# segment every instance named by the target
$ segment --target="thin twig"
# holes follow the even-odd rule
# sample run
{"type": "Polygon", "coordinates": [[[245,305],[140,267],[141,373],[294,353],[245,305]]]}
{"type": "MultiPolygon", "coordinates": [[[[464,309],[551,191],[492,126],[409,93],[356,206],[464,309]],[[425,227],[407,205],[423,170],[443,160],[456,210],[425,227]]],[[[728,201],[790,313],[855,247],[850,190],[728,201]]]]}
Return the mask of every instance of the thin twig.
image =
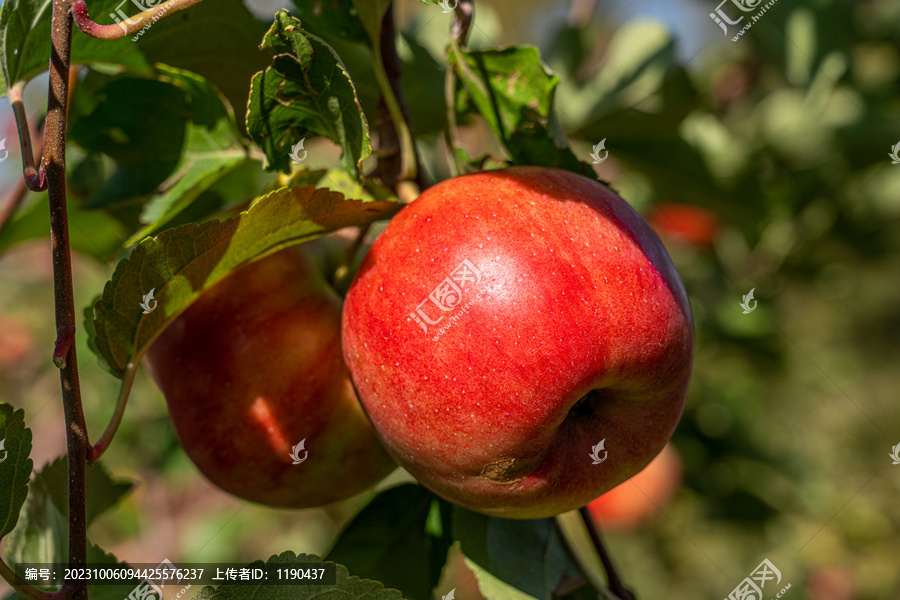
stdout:
{"type": "Polygon", "coordinates": [[[592,571],[566,534],[562,524],[561,516],[556,516],[555,523],[561,537],[568,550],[570,555],[578,565],[583,575],[594,588],[607,600],[622,600],[610,590],[602,580],[592,571]]]}
{"type": "Polygon", "coordinates": [[[623,600],[635,600],[633,594],[625,588],[616,571],[611,559],[602,542],[598,529],[586,507],[580,507],[579,512],[606,572],[610,590],[623,600]]]}
{"type": "MultiPolygon", "coordinates": [[[[456,70],[448,59],[446,69],[444,87],[444,93],[446,117],[446,126],[444,132],[445,141],[450,158],[450,165],[453,176],[472,171],[459,155],[456,149],[460,146],[457,133],[456,96],[456,70]]],[[[453,52],[458,60],[462,60],[461,49],[466,42],[474,14],[474,5],[472,0],[460,0],[453,15],[450,44],[448,55],[453,52]]]]}
{"type": "Polygon", "coordinates": [[[451,39],[457,42],[461,47],[465,46],[474,16],[474,5],[473,0],[459,0],[454,13],[451,28],[451,39]]]}
{"type": "MultiPolygon", "coordinates": [[[[88,439],[82,407],[74,334],[76,324],[67,213],[65,154],[67,131],[67,114],[73,20],[72,13],[72,0],[53,0],[51,29],[51,52],[49,70],[48,112],[44,128],[44,166],[48,183],[57,339],[54,361],[61,357],[62,366],[60,373],[67,437],[69,542],[69,564],[77,567],[86,563],[87,555],[85,486],[88,439]]],[[[71,586],[73,600],[87,600],[86,584],[68,581],[63,586],[71,586]]]]}
{"type": "Polygon", "coordinates": [[[122,379],[122,383],[114,412],[109,424],[97,442],[89,448],[89,453],[87,459],[91,464],[98,460],[108,447],[113,439],[122,420],[132,386],[137,370],[138,363],[128,362],[122,379]]]}
{"type": "Polygon", "coordinates": [[[24,106],[23,94],[27,81],[21,80],[14,83],[8,91],[9,99],[15,116],[22,158],[24,180],[29,190],[37,192],[47,189],[46,175],[41,156],[42,150],[38,158],[40,169],[36,168],[31,136],[31,127],[24,106]]]}
{"type": "Polygon", "coordinates": [[[370,223],[360,227],[357,236],[351,244],[346,248],[341,265],[335,270],[333,286],[336,290],[343,292],[350,274],[352,265],[357,253],[362,245],[365,237],[370,229],[370,223]]]}
{"type": "Polygon", "coordinates": [[[119,11],[119,17],[113,14],[109,15],[117,20],[117,24],[101,25],[93,21],[89,15],[85,0],[76,0],[73,5],[75,23],[84,34],[97,39],[110,40],[119,39],[133,34],[169,14],[188,8],[203,0],[169,0],[157,6],[130,17],[119,11]]]}

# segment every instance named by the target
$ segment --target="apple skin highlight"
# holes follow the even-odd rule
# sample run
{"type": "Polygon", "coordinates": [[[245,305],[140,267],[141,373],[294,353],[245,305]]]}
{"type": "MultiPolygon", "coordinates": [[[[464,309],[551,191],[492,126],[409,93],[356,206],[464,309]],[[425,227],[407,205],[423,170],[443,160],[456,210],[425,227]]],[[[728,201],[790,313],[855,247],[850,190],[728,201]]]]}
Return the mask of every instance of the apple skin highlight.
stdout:
{"type": "Polygon", "coordinates": [[[432,187],[394,217],[368,253],[345,299],[342,324],[344,355],[363,405],[389,453],[424,485],[448,500],[482,513],[511,518],[541,518],[579,508],[641,470],[664,448],[680,417],[689,383],[693,351],[693,326],[686,292],[664,248],[649,226],[628,204],[600,183],[566,171],[537,167],[517,167],[451,178],[432,187]],[[604,439],[609,458],[596,466],[590,458],[591,448],[604,439]]]}

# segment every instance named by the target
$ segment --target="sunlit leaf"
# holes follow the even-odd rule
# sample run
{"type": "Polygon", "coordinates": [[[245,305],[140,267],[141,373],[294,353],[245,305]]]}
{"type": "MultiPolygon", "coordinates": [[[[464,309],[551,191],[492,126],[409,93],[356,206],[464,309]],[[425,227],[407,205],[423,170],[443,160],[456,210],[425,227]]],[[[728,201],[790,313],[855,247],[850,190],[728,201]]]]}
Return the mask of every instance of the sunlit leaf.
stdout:
{"type": "Polygon", "coordinates": [[[113,373],[121,376],[129,363],[138,361],[147,347],[169,322],[179,315],[204,291],[222,279],[233,269],[285,247],[318,237],[344,227],[361,225],[392,216],[403,205],[390,201],[368,202],[344,199],[340,194],[309,186],[304,188],[280,189],[260,199],[246,211],[228,220],[185,225],[164,231],[158,237],[146,239],[136,246],[130,257],[119,263],[113,276],[93,306],[93,330],[92,343],[113,373]],[[155,290],[154,309],[145,314],[141,305],[150,290],[155,290]]]}
{"type": "Polygon", "coordinates": [[[560,80],[543,65],[536,47],[522,46],[497,50],[471,51],[451,49],[448,57],[458,74],[457,111],[462,112],[476,112],[483,117],[511,156],[513,164],[536,165],[563,168],[587,175],[594,175],[591,167],[579,161],[569,149],[553,111],[555,90],[560,80]]]}
{"type": "Polygon", "coordinates": [[[264,151],[269,162],[269,169],[289,172],[291,148],[310,135],[324,136],[342,148],[342,164],[351,174],[360,175],[360,163],[371,153],[368,125],[349,75],[337,54],[322,40],[302,30],[300,21],[285,12],[278,13],[261,46],[277,52],[272,66],[252,78],[247,127],[252,138],[264,151]]]}

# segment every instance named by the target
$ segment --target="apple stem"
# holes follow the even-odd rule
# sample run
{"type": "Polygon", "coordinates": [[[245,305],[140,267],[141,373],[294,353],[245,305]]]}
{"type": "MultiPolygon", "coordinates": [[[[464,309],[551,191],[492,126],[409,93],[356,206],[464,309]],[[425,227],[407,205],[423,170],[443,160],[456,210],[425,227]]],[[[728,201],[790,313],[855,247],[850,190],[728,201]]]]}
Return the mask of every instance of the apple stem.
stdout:
{"type": "Polygon", "coordinates": [[[130,362],[127,365],[122,379],[122,383],[114,412],[109,424],[97,442],[89,448],[87,460],[92,464],[103,454],[110,444],[121,422],[127,403],[130,392],[137,370],[138,363],[130,362]]]}
{"type": "Polygon", "coordinates": [[[367,224],[359,228],[357,236],[351,244],[347,247],[340,265],[335,271],[332,283],[332,287],[336,290],[343,296],[346,291],[345,287],[348,278],[351,272],[351,266],[359,249],[362,245],[363,241],[369,230],[371,224],[367,224]]]}
{"type": "Polygon", "coordinates": [[[610,590],[614,593],[622,600],[635,600],[634,595],[626,589],[618,575],[611,558],[606,550],[601,538],[599,531],[586,506],[579,508],[579,513],[584,522],[594,546],[606,572],[610,590]]]}

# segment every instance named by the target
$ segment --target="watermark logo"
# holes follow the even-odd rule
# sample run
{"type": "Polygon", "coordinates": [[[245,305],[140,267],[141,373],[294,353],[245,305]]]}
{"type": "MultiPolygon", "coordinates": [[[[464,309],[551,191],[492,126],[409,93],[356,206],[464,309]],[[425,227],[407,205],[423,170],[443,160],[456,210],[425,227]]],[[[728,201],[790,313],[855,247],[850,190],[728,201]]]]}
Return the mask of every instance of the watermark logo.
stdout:
{"type": "MultiPolygon", "coordinates": [[[[450,317],[446,314],[455,311],[460,305],[463,299],[465,288],[478,285],[482,277],[482,271],[466,258],[459,264],[457,268],[426,297],[409,316],[423,331],[427,336],[429,332],[428,325],[436,326],[448,316],[453,321],[466,312],[473,303],[474,299],[470,300],[466,305],[462,307],[462,311],[450,317]]],[[[452,323],[442,326],[442,332],[449,328],[452,323]]]]}
{"type": "Polygon", "coordinates": [[[143,301],[139,305],[143,310],[143,314],[148,314],[154,310],[157,305],[157,301],[153,300],[155,288],[152,288],[149,293],[143,296],[143,301]]]}
{"type": "MultiPolygon", "coordinates": [[[[2,452],[2,457],[0,457],[0,463],[4,462],[7,459],[8,455],[8,451],[5,450],[5,438],[2,440],[0,440],[0,452],[2,452]]],[[[897,446],[900,447],[900,445],[897,446]]]]}
{"type": "MultiPolygon", "coordinates": [[[[115,8],[116,12],[110,14],[109,16],[122,28],[123,32],[127,33],[127,25],[135,25],[136,23],[129,18],[122,9],[122,5],[126,4],[130,0],[124,0],[115,8]]],[[[134,2],[138,7],[139,11],[143,12],[146,9],[138,2],[134,2]]]]}
{"type": "Polygon", "coordinates": [[[298,143],[293,145],[291,151],[290,156],[292,164],[299,164],[304,161],[307,155],[307,152],[304,148],[305,137],[298,142],[298,143]],[[302,156],[300,156],[301,149],[303,152],[302,156]]]}
{"type": "MultiPolygon", "coordinates": [[[[900,141],[894,146],[893,146],[889,155],[892,160],[892,164],[900,164],[900,141]]],[[[2,142],[0,142],[0,148],[3,148],[2,142]]],[[[3,159],[0,159],[1,163],[3,159]]],[[[5,140],[2,141],[5,142],[5,140]]]]}
{"type": "Polygon", "coordinates": [[[730,1],[742,12],[751,12],[755,10],[760,9],[755,15],[750,15],[750,21],[746,23],[743,27],[731,40],[735,42],[756,22],[760,19],[765,12],[774,5],[777,0],[771,0],[764,5],[762,5],[763,0],[723,0],[716,8],[714,12],[709,13],[710,18],[723,30],[723,34],[727,36],[729,33],[728,26],[738,25],[744,20],[744,16],[741,16],[735,20],[731,19],[721,7],[730,1]]]}
{"type": "MultiPolygon", "coordinates": [[[[763,590],[768,582],[774,580],[773,585],[779,585],[782,579],[782,574],[768,559],[764,559],[737,587],[736,586],[725,600],[762,600],[763,590]]],[[[791,588],[791,584],[789,582],[776,596],[776,598],[781,598],[785,591],[791,588]]]]}
{"type": "Polygon", "coordinates": [[[308,451],[305,450],[305,438],[296,445],[292,447],[292,451],[290,454],[290,456],[293,461],[293,465],[300,464],[306,460],[308,456],[308,451]],[[303,451],[303,456],[304,457],[300,458],[300,452],[303,451]]]}
{"type": "Polygon", "coordinates": [[[748,314],[753,311],[756,307],[758,303],[754,298],[754,294],[755,288],[752,288],[749,293],[743,296],[743,301],[739,304],[743,309],[743,314],[748,314]],[[751,307],[750,302],[753,302],[751,307]]]}
{"type": "Polygon", "coordinates": [[[606,137],[597,144],[593,146],[593,152],[589,154],[593,160],[593,164],[599,164],[605,161],[608,157],[608,152],[605,148],[606,137]],[[605,153],[601,159],[599,153],[602,149],[605,153]]]}
{"type": "Polygon", "coordinates": [[[442,596],[442,600],[455,600],[455,589],[457,588],[453,588],[446,595],[442,596]]]}
{"type": "MultiPolygon", "coordinates": [[[[8,157],[8,152],[5,147],[6,141],[7,138],[3,138],[0,142],[0,151],[2,151],[2,157],[0,157],[0,163],[4,162],[8,157]]],[[[900,144],[897,145],[900,146],[900,144]]]]}
{"type": "MultiPolygon", "coordinates": [[[[888,455],[893,459],[892,465],[896,465],[900,464],[900,444],[895,445],[897,446],[892,447],[892,453],[888,455]]],[[[0,442],[0,449],[2,449],[2,442],[0,442]]]]}
{"type": "MultiPolygon", "coordinates": [[[[441,0],[438,5],[443,9],[442,12],[445,13],[451,13],[456,9],[458,4],[458,0],[441,0]]],[[[444,599],[447,600],[453,600],[452,599],[444,599]]]]}
{"type": "MultiPolygon", "coordinates": [[[[152,571],[154,575],[158,574],[159,578],[148,578],[139,583],[129,595],[124,600],[164,600],[164,595],[165,581],[169,580],[178,573],[178,569],[170,560],[166,558],[152,571]]],[[[187,584],[174,598],[181,598],[186,591],[191,588],[191,584],[187,584]]]]}
{"type": "MultiPolygon", "coordinates": [[[[125,13],[121,7],[129,1],[129,0],[123,0],[109,16],[122,28],[123,32],[127,33],[128,29],[128,25],[136,25],[137,21],[133,21],[125,13]]],[[[139,12],[144,12],[153,8],[160,4],[164,0],[130,0],[138,8],[139,12]]],[[[166,13],[168,9],[163,8],[151,18],[152,22],[148,24],[137,33],[131,40],[136,42],[148,29],[166,13]]]]}
{"type": "Polygon", "coordinates": [[[599,464],[606,460],[608,453],[605,449],[605,438],[599,442],[599,443],[592,447],[592,451],[590,455],[589,455],[592,460],[594,465],[599,464]],[[603,451],[603,455],[601,459],[599,454],[600,451],[603,451]]]}

